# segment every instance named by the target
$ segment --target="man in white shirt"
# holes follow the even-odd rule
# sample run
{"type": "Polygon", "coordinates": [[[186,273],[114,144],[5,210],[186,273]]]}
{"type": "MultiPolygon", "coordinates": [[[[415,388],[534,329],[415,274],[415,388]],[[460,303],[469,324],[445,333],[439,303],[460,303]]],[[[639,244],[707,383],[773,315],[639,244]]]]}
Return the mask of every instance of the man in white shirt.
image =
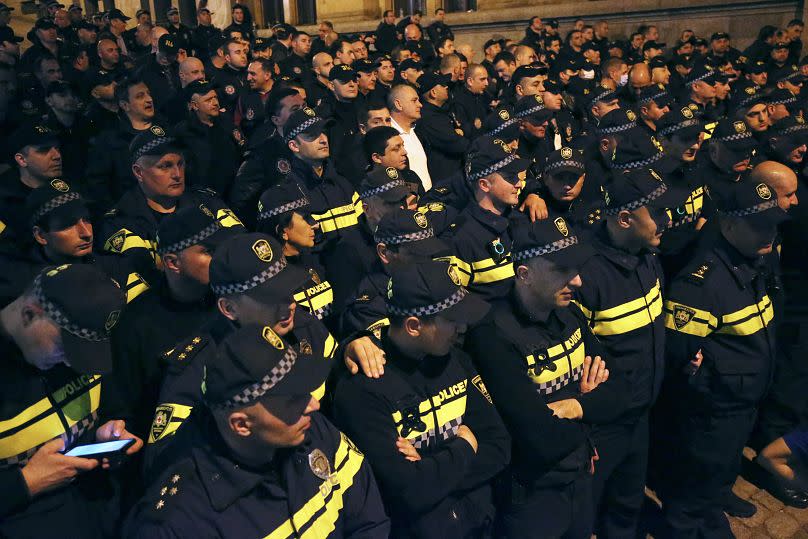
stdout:
{"type": "Polygon", "coordinates": [[[422,144],[417,135],[414,126],[415,122],[421,118],[421,111],[422,105],[416,90],[408,84],[402,84],[392,87],[387,97],[388,105],[392,119],[391,125],[398,131],[403,139],[409,162],[410,169],[418,174],[425,191],[431,190],[432,182],[427,165],[427,157],[422,144]]]}

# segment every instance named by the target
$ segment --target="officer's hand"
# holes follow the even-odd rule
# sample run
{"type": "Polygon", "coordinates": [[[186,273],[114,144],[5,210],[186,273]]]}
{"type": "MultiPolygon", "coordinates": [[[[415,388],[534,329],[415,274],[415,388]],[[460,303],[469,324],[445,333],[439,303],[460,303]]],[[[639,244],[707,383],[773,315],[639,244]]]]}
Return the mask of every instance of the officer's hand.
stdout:
{"type": "Polygon", "coordinates": [[[593,360],[590,356],[586,356],[584,360],[580,384],[580,389],[581,393],[587,393],[595,389],[599,385],[607,380],[609,376],[609,372],[604,361],[598,355],[593,360]]]}
{"type": "Polygon", "coordinates": [[[686,375],[693,376],[697,373],[703,362],[703,356],[702,351],[700,348],[696,353],[694,359],[690,360],[690,361],[685,367],[686,375]]]}
{"type": "MultiPolygon", "coordinates": [[[[125,422],[122,420],[111,420],[100,427],[96,432],[96,441],[103,442],[132,439],[136,441],[126,450],[126,455],[131,455],[140,450],[143,446],[143,441],[136,436],[128,432],[125,427],[125,422]]],[[[102,467],[107,470],[110,466],[110,461],[105,458],[102,461],[102,467]]]]}
{"type": "Polygon", "coordinates": [[[179,49],[176,55],[176,59],[178,65],[180,63],[183,61],[188,58],[188,54],[186,50],[181,48],[182,49],[179,49]]]}
{"type": "Polygon", "coordinates": [[[81,473],[94,469],[100,464],[98,460],[65,456],[59,452],[64,449],[64,442],[61,438],[57,438],[40,447],[28,462],[22,469],[22,474],[31,496],[34,497],[42,493],[64,485],[72,481],[81,473]]]}
{"type": "Polygon", "coordinates": [[[478,448],[478,443],[476,437],[470,429],[465,425],[461,425],[458,429],[456,435],[469,443],[476,454],[478,448]]]}
{"type": "Polygon", "coordinates": [[[526,213],[530,218],[531,222],[546,219],[549,215],[546,203],[542,198],[535,194],[530,193],[520,207],[520,211],[526,213]]]}
{"type": "Polygon", "coordinates": [[[365,336],[352,341],[346,346],[344,357],[345,365],[352,374],[358,374],[360,367],[366,377],[379,378],[384,374],[385,354],[373,341],[370,337],[365,336]]]}
{"type": "Polygon", "coordinates": [[[583,418],[583,410],[578,400],[574,399],[564,399],[559,401],[548,403],[547,406],[553,411],[553,415],[561,419],[579,420],[583,418]]]}
{"type": "Polygon", "coordinates": [[[397,440],[396,445],[399,452],[403,454],[408,461],[412,462],[416,462],[422,459],[416,448],[412,445],[410,441],[400,436],[397,440]]]}

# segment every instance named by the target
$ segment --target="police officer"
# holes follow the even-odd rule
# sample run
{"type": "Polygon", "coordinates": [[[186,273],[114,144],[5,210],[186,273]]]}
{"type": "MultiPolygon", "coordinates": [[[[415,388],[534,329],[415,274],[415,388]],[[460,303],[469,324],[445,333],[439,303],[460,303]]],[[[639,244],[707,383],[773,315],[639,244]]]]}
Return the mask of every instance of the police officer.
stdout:
{"type": "Polygon", "coordinates": [[[329,77],[332,87],[332,95],[321,101],[316,110],[319,116],[331,122],[325,131],[328,137],[330,152],[333,157],[333,163],[338,173],[346,178],[354,185],[358,184],[364,172],[366,166],[361,157],[361,135],[358,124],[358,89],[358,73],[348,65],[340,64],[331,69],[329,77]]]}
{"type": "Polygon", "coordinates": [[[177,60],[179,51],[188,46],[181,43],[177,35],[165,34],[159,37],[156,54],[149,56],[147,61],[136,71],[137,76],[145,82],[151,93],[157,111],[167,116],[177,113],[168,108],[172,103],[174,97],[181,88],[179,76],[179,65],[177,60]]]}
{"type": "MultiPolygon", "coordinates": [[[[389,274],[404,265],[426,261],[448,254],[450,246],[436,237],[436,232],[426,213],[419,210],[398,207],[382,216],[374,232],[374,239],[378,259],[370,272],[362,277],[341,315],[341,333],[348,334],[355,331],[371,331],[378,339],[381,335],[381,329],[389,325],[385,301],[389,274]]],[[[406,186],[394,185],[379,194],[392,201],[408,194],[406,186]]]]}
{"type": "Polygon", "coordinates": [[[678,109],[685,105],[690,108],[696,117],[701,118],[706,122],[715,121],[718,119],[709,112],[712,108],[712,101],[716,96],[715,86],[718,79],[719,75],[710,65],[704,64],[699,64],[692,69],[685,79],[685,85],[687,94],[677,106],[678,109]]]}
{"type": "Polygon", "coordinates": [[[520,155],[532,161],[532,165],[540,170],[543,166],[548,155],[553,149],[552,140],[548,137],[550,121],[553,117],[553,113],[546,108],[541,95],[533,94],[522,99],[517,103],[514,112],[514,117],[517,119],[520,133],[518,147],[520,155]]]}
{"type": "Polygon", "coordinates": [[[166,28],[171,35],[179,39],[182,48],[187,48],[190,56],[193,41],[192,30],[184,24],[180,22],[180,13],[178,7],[172,7],[167,10],[166,15],[169,23],[166,28]]]}
{"type": "Polygon", "coordinates": [[[234,121],[236,125],[243,133],[249,143],[253,132],[263,133],[259,128],[266,120],[265,111],[269,96],[274,85],[275,65],[270,59],[256,58],[247,67],[247,79],[249,87],[240,93],[237,105],[234,114],[234,121]]]}
{"type": "Polygon", "coordinates": [[[445,178],[451,175],[461,168],[463,157],[468,149],[470,140],[465,134],[459,121],[452,110],[449,89],[451,82],[451,77],[447,75],[428,73],[420,77],[418,90],[423,106],[421,113],[421,118],[418,124],[418,135],[424,145],[430,177],[439,178],[445,178]]]}
{"type": "Polygon", "coordinates": [[[511,255],[512,241],[510,215],[513,207],[519,204],[519,193],[524,184],[528,162],[520,158],[501,140],[488,137],[480,137],[472,143],[466,166],[466,179],[474,193],[474,198],[455,221],[443,237],[451,246],[453,251],[452,263],[462,284],[484,299],[494,299],[504,297],[511,289],[514,275],[511,255]]]}
{"type": "Polygon", "coordinates": [[[769,388],[775,356],[774,309],[759,262],[761,257],[771,252],[778,225],[787,215],[778,205],[777,197],[766,184],[743,180],[737,184],[727,185],[719,202],[718,223],[721,235],[716,243],[692,260],[672,283],[665,305],[667,379],[666,384],[666,434],[677,440],[676,448],[660,446],[665,455],[665,473],[659,489],[666,523],[677,536],[732,535],[723,508],[739,470],[741,453],[754,423],[757,406],[769,388]]]}
{"type": "Polygon", "coordinates": [[[488,305],[462,287],[453,267],[445,263],[432,261],[406,266],[393,273],[386,295],[390,326],[382,332],[381,342],[387,358],[384,375],[377,379],[358,376],[340,380],[334,395],[335,417],[367,456],[379,480],[382,495],[392,519],[393,537],[484,537],[490,532],[494,515],[491,479],[504,468],[509,456],[509,437],[483,386],[475,383],[478,378],[467,355],[454,345],[468,326],[478,323],[489,310],[488,305]]]}
{"type": "Polygon", "coordinates": [[[663,272],[658,258],[653,252],[669,222],[666,209],[679,206],[687,196],[685,191],[667,185],[653,169],[644,168],[625,173],[618,172],[607,187],[605,217],[591,238],[596,252],[580,269],[582,285],[575,293],[576,299],[593,332],[603,344],[611,361],[609,365],[610,371],[627,377],[631,388],[627,408],[614,423],[593,428],[593,440],[600,456],[594,479],[594,498],[597,512],[596,529],[600,537],[626,537],[634,535],[643,501],[648,449],[648,412],[658,393],[664,370],[664,319],[662,311],[663,272]]]}
{"type": "Polygon", "coordinates": [[[488,72],[484,66],[477,64],[470,64],[467,69],[461,88],[453,94],[453,104],[455,115],[460,123],[465,136],[471,141],[482,133],[482,124],[489,112],[488,103],[489,99],[486,95],[486,91],[490,83],[488,72]]]}
{"type": "Polygon", "coordinates": [[[74,264],[43,270],[24,293],[0,312],[3,381],[2,416],[10,419],[2,425],[0,477],[5,492],[0,509],[2,516],[1,533],[8,537],[57,535],[67,529],[81,537],[104,538],[103,528],[111,529],[119,516],[118,497],[114,493],[111,476],[99,460],[67,456],[62,453],[80,445],[124,439],[135,439],[126,452],[132,455],[142,447],[142,441],[128,432],[124,421],[114,419],[102,424],[101,418],[106,417],[108,392],[102,376],[112,368],[109,336],[125,304],[122,292],[109,277],[92,265],[74,264]]]}
{"type": "Polygon", "coordinates": [[[157,267],[162,267],[156,247],[156,236],[159,223],[169,214],[185,206],[205,204],[224,227],[241,225],[241,223],[212,190],[186,190],[185,160],[176,138],[155,124],[145,132],[135,137],[130,146],[130,160],[132,172],[137,179],[138,185],[128,190],[113,208],[104,215],[100,233],[103,249],[109,252],[129,256],[141,256],[146,252],[152,257],[157,267]]]}
{"type": "Polygon", "coordinates": [[[240,94],[247,86],[247,73],[248,59],[246,46],[240,41],[233,39],[229,39],[221,46],[224,53],[225,65],[221,68],[212,68],[211,80],[220,88],[219,93],[220,102],[223,107],[231,111],[235,110],[237,101],[240,94]]]}
{"type": "Polygon", "coordinates": [[[589,176],[584,152],[570,147],[564,147],[549,154],[541,176],[541,194],[551,212],[559,215],[578,228],[579,235],[588,234],[593,226],[597,226],[603,216],[603,201],[600,182],[595,178],[589,176]]]}
{"type": "Polygon", "coordinates": [[[209,57],[210,53],[209,44],[214,37],[221,35],[221,31],[212,24],[211,17],[212,13],[208,7],[199,7],[197,10],[197,26],[192,29],[190,43],[197,57],[201,59],[205,59],[209,57]]]}
{"type": "Polygon", "coordinates": [[[133,538],[222,534],[229,537],[264,536],[275,534],[300,534],[299,530],[328,530],[328,536],[386,538],[390,528],[371,470],[354,444],[319,413],[320,403],[310,394],[325,381],[330,365],[308,349],[284,340],[268,324],[242,326],[222,342],[205,372],[204,406],[199,406],[178,437],[176,450],[166,457],[155,482],[132,512],[123,536],[133,538]],[[315,504],[321,511],[307,510],[315,504]]]}
{"type": "Polygon", "coordinates": [[[261,193],[273,185],[284,181],[291,170],[293,154],[283,140],[282,131],[292,112],[305,107],[305,99],[296,89],[275,87],[267,98],[266,109],[267,121],[264,125],[267,132],[263,139],[259,139],[261,128],[255,133],[236,176],[230,195],[230,204],[249,226],[255,222],[255,209],[261,193]]]}
{"type": "Polygon", "coordinates": [[[514,228],[514,263],[517,276],[510,301],[495,304],[490,317],[468,335],[466,344],[483,378],[474,384],[484,384],[514,438],[508,495],[503,502],[503,532],[506,537],[590,537],[593,525],[592,476],[596,450],[589,438],[589,426],[608,423],[620,416],[626,403],[627,381],[617,376],[610,377],[602,357],[606,352],[593,333],[580,309],[572,303],[573,292],[582,284],[578,270],[593,253],[563,218],[553,214],[547,219],[514,228]]]}
{"type": "Polygon", "coordinates": [[[202,204],[181,209],[161,220],[157,232],[157,251],[163,262],[161,274],[150,282],[152,286],[124,311],[118,328],[112,338],[114,366],[112,381],[119,394],[125,417],[132,426],[132,431],[145,439],[149,434],[148,430],[157,401],[163,366],[159,358],[213,317],[216,308],[209,287],[209,265],[215,248],[234,235],[245,231],[241,226],[223,227],[214,217],[211,209],[202,204]]]}

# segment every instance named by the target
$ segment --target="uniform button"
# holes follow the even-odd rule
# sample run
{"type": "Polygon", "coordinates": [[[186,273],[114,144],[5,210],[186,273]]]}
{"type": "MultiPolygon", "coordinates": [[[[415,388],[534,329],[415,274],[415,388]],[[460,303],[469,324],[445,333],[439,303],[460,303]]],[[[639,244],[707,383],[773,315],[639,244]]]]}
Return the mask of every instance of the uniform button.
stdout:
{"type": "Polygon", "coordinates": [[[218,481],[220,478],[221,477],[220,474],[216,473],[212,475],[211,480],[214,481],[218,481]]]}

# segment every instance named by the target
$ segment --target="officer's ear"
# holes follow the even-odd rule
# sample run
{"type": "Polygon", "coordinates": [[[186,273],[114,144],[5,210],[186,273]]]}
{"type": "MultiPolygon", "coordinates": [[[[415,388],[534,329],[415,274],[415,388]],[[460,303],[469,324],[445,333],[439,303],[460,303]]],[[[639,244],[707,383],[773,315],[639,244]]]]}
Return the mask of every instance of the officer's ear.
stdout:
{"type": "Polygon", "coordinates": [[[423,329],[423,323],[417,317],[411,316],[404,320],[403,324],[403,328],[407,335],[414,337],[418,337],[422,335],[423,329]]]}
{"type": "Polygon", "coordinates": [[[23,168],[27,167],[27,161],[25,157],[22,153],[18,152],[13,155],[15,156],[14,157],[15,161],[19,167],[23,168]]]}
{"type": "Polygon", "coordinates": [[[625,229],[631,228],[634,218],[631,212],[627,210],[622,210],[618,213],[616,221],[619,227],[625,229]]]}
{"type": "Polygon", "coordinates": [[[139,164],[137,163],[133,163],[131,168],[134,176],[135,176],[138,182],[142,181],[143,177],[143,167],[139,164]]]}
{"type": "Polygon", "coordinates": [[[164,268],[172,273],[177,274],[181,273],[181,269],[179,257],[174,253],[166,253],[162,258],[164,268]]]}
{"type": "Polygon", "coordinates": [[[371,156],[371,160],[376,164],[381,164],[382,160],[382,155],[378,153],[373,153],[371,156]]]}
{"type": "Polygon", "coordinates": [[[644,105],[640,107],[639,111],[641,115],[641,116],[646,117],[648,116],[649,109],[647,105],[644,105]]]}
{"type": "Polygon", "coordinates": [[[520,96],[523,96],[524,94],[524,89],[521,84],[517,84],[515,87],[515,93],[520,96]]]}
{"type": "Polygon", "coordinates": [[[232,321],[238,321],[238,306],[236,302],[229,298],[218,298],[217,303],[217,307],[220,313],[227,318],[232,321]]]}
{"type": "Polygon", "coordinates": [[[516,269],[516,275],[517,279],[524,281],[528,281],[530,274],[530,269],[525,265],[519,265],[516,269]]]}
{"type": "Polygon", "coordinates": [[[367,132],[367,128],[365,124],[359,123],[358,125],[360,133],[364,136],[367,132]]]}
{"type": "Polygon", "coordinates": [[[492,184],[492,182],[490,182],[488,178],[482,178],[478,180],[477,185],[478,188],[481,192],[486,193],[490,192],[492,184]]]}
{"type": "Polygon", "coordinates": [[[376,252],[379,257],[385,264],[389,264],[391,260],[390,255],[390,251],[384,243],[378,243],[376,247],[376,252]]]}
{"type": "Polygon", "coordinates": [[[231,431],[238,436],[245,437],[249,437],[251,433],[252,422],[248,414],[241,410],[235,411],[229,414],[227,418],[227,423],[231,431]]]}
{"type": "Polygon", "coordinates": [[[296,140],[293,139],[288,142],[288,146],[290,150],[294,153],[299,153],[301,149],[299,145],[296,140]]]}
{"type": "Polygon", "coordinates": [[[38,226],[34,226],[32,230],[32,234],[35,241],[40,245],[45,246],[49,243],[44,235],[45,232],[38,226]]]}

